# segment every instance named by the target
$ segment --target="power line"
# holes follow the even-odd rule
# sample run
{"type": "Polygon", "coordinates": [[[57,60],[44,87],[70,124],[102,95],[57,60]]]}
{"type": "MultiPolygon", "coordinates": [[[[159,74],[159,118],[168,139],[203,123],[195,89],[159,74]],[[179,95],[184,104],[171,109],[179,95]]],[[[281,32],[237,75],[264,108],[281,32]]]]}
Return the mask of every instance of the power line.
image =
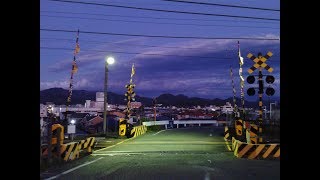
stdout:
{"type": "Polygon", "coordinates": [[[263,8],[253,7],[243,6],[231,5],[221,4],[213,3],[197,2],[190,1],[176,0],[161,0],[164,1],[176,2],[185,3],[197,4],[206,5],[218,6],[227,7],[241,8],[250,9],[258,10],[273,11],[279,11],[281,10],[275,9],[263,8]]]}
{"type": "Polygon", "coordinates": [[[101,18],[88,18],[80,17],[62,16],[56,16],[44,15],[40,15],[43,16],[47,17],[62,18],[80,19],[95,20],[111,21],[116,22],[124,22],[139,23],[156,24],[163,24],[180,25],[197,26],[215,27],[228,27],[226,28],[235,27],[254,28],[261,28],[276,29],[280,29],[278,28],[268,27],[248,26],[244,26],[222,25],[213,25],[195,24],[190,24],[176,23],[172,23],[154,22],[139,21],[121,20],[113,20],[101,18]]]}
{"type": "Polygon", "coordinates": [[[112,17],[121,17],[136,18],[153,19],[157,19],[174,20],[180,20],[197,21],[206,21],[206,22],[210,21],[227,22],[240,22],[257,23],[277,23],[278,25],[278,22],[268,22],[254,21],[250,21],[240,20],[242,21],[234,20],[214,20],[204,19],[182,18],[171,18],[157,17],[153,17],[137,16],[131,15],[133,16],[117,15],[113,14],[109,14],[91,13],[85,13],[73,12],[55,11],[41,11],[39,12],[54,13],[71,14],[75,14],[90,15],[94,15],[112,17]]]}
{"type": "MultiPolygon", "coordinates": [[[[235,58],[217,57],[213,57],[197,56],[190,56],[174,55],[157,54],[155,53],[146,53],[148,54],[133,52],[117,51],[109,51],[110,52],[114,53],[127,54],[133,54],[144,55],[161,56],[169,56],[182,57],[197,58],[201,58],[218,59],[233,59],[235,58]]],[[[42,46],[44,47],[39,47],[43,49],[61,50],[68,50],[72,51],[75,49],[69,48],[64,48],[50,47],[46,47],[42,46]]],[[[100,50],[86,50],[89,52],[108,52],[108,51],[100,50]]]]}
{"type": "Polygon", "coordinates": [[[105,6],[114,7],[131,9],[142,10],[150,11],[165,12],[173,13],[188,14],[198,15],[215,16],[226,17],[239,18],[252,19],[267,20],[280,21],[280,19],[267,18],[259,17],[241,16],[232,15],[220,14],[203,13],[193,12],[182,11],[168,10],[159,9],[147,8],[143,8],[131,6],[127,6],[117,5],[106,4],[89,2],[81,2],[65,0],[48,0],[50,1],[63,2],[70,3],[74,3],[90,5],[105,6]]]}
{"type": "MultiPolygon", "coordinates": [[[[217,40],[226,39],[247,40],[278,40],[280,39],[272,38],[263,38],[237,37],[204,37],[186,36],[173,36],[155,35],[149,35],[133,34],[119,33],[101,32],[83,31],[79,31],[82,33],[87,34],[106,35],[112,35],[125,36],[144,37],[163,38],[169,38],[184,39],[188,39],[186,38],[193,39],[215,39],[217,40]]],[[[69,30],[53,29],[41,28],[39,29],[43,31],[60,32],[68,32],[73,33],[78,31],[73,30],[69,30]]]]}

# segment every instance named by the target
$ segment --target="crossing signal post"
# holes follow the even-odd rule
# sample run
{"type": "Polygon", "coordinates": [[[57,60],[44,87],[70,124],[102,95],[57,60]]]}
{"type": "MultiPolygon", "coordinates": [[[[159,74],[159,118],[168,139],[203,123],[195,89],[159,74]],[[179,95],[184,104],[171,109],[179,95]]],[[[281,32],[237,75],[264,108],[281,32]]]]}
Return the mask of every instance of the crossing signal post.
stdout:
{"type": "Polygon", "coordinates": [[[132,128],[132,126],[129,122],[129,120],[131,116],[131,102],[134,101],[135,101],[135,94],[134,89],[135,85],[131,82],[125,86],[127,88],[127,92],[125,94],[125,99],[127,102],[127,106],[125,110],[125,118],[123,118],[119,119],[119,136],[125,136],[125,135],[129,136],[132,128]]]}
{"type": "MultiPolygon", "coordinates": [[[[258,117],[259,123],[259,143],[262,143],[263,139],[262,138],[262,128],[263,112],[262,105],[263,107],[262,96],[264,92],[264,84],[262,71],[264,67],[269,73],[273,72],[273,68],[266,64],[267,59],[268,59],[273,55],[270,51],[264,56],[261,55],[263,54],[259,52],[257,57],[250,53],[246,56],[250,59],[256,63],[252,66],[252,67],[248,69],[248,73],[251,74],[257,69],[259,70],[258,75],[258,86],[259,106],[259,119],[258,117]]],[[[265,92],[268,96],[272,96],[275,92],[275,91],[272,87],[268,87],[265,92]]],[[[274,81],[274,77],[270,75],[266,75],[266,82],[271,85],[274,81]]],[[[252,85],[255,81],[255,78],[252,74],[247,77],[247,82],[252,85]]],[[[247,91],[248,96],[253,96],[255,93],[255,89],[251,87],[247,91]]]]}
{"type": "Polygon", "coordinates": [[[130,83],[124,87],[128,88],[127,89],[127,92],[125,94],[126,98],[125,100],[127,101],[126,116],[126,117],[124,118],[129,119],[131,115],[131,102],[134,101],[135,101],[135,94],[134,89],[135,85],[131,83],[130,83]]]}
{"type": "Polygon", "coordinates": [[[136,95],[134,91],[135,85],[132,81],[132,78],[135,73],[134,63],[132,66],[132,69],[130,83],[125,86],[127,90],[125,94],[125,101],[127,101],[127,106],[125,110],[125,118],[121,118],[119,121],[119,136],[123,136],[125,135],[130,136],[130,133],[132,128],[132,124],[129,123],[129,120],[131,116],[131,102],[134,101],[135,101],[135,95],[136,95]]]}

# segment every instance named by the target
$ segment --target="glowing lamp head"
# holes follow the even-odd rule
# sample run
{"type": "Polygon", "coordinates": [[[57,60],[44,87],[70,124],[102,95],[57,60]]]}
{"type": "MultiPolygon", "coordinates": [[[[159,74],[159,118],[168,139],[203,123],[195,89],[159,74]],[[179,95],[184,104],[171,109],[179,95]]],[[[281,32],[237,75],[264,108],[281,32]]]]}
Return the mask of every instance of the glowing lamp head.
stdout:
{"type": "Polygon", "coordinates": [[[106,61],[107,61],[108,64],[113,64],[115,61],[113,57],[107,57],[106,61]]]}

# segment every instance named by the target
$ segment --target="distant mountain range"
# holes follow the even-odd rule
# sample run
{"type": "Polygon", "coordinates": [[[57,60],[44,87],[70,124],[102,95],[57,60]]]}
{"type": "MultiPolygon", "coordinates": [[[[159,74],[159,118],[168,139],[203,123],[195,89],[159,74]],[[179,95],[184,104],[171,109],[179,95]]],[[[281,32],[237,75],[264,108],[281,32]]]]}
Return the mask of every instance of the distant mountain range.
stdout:
{"type": "MultiPolygon", "coordinates": [[[[223,100],[218,98],[212,99],[208,99],[193,97],[188,97],[181,94],[177,95],[167,94],[162,94],[156,98],[157,104],[161,104],[164,106],[171,106],[169,105],[180,107],[201,106],[214,105],[218,105],[218,106],[226,104],[227,101],[233,104],[233,98],[231,97],[223,100]]],[[[40,91],[40,103],[44,104],[47,102],[52,102],[57,105],[62,105],[66,104],[68,94],[68,90],[61,88],[52,88],[40,91]]],[[[72,93],[71,104],[84,104],[86,100],[91,100],[96,101],[96,91],[77,90],[73,90],[72,93]]],[[[107,97],[108,103],[113,104],[123,105],[126,103],[124,99],[125,99],[125,95],[120,95],[112,92],[108,92],[107,97]]],[[[151,106],[153,99],[146,97],[136,96],[135,99],[139,102],[146,106],[151,106]]],[[[245,107],[258,107],[258,102],[245,101],[245,107]]],[[[236,98],[239,103],[241,98],[236,98]]],[[[266,100],[263,104],[269,104],[266,100]]]]}

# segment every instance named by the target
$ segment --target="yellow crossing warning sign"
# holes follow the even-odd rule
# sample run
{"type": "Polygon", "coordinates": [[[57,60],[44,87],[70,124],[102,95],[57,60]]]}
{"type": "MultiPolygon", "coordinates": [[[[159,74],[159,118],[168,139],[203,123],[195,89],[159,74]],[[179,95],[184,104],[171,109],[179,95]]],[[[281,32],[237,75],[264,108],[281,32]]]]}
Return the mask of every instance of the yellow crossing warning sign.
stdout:
{"type": "Polygon", "coordinates": [[[273,53],[269,51],[265,56],[261,56],[263,55],[260,53],[258,53],[258,57],[256,57],[252,54],[250,53],[246,56],[249,58],[255,62],[255,63],[252,67],[248,69],[249,74],[250,74],[255,70],[260,67],[265,68],[269,73],[273,72],[273,68],[268,65],[265,63],[267,59],[271,57],[273,54],[273,53]]]}

